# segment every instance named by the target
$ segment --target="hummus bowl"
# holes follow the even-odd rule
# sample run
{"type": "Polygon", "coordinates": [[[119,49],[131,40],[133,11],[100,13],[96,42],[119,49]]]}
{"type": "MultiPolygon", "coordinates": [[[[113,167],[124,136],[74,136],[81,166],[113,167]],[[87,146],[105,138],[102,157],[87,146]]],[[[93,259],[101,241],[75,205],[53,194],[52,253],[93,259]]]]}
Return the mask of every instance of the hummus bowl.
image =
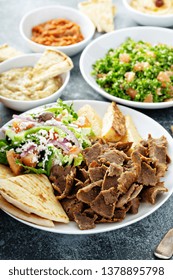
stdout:
{"type": "MultiPolygon", "coordinates": [[[[160,14],[155,13],[157,14],[149,13],[145,13],[137,9],[134,8],[129,4],[133,1],[131,0],[123,0],[123,4],[126,10],[135,22],[142,25],[152,26],[167,27],[173,26],[173,14],[167,12],[160,14]]],[[[145,2],[144,0],[143,2],[145,2]]]]}
{"type": "MultiPolygon", "coordinates": [[[[70,73],[69,71],[60,75],[59,75],[61,79],[62,83],[62,85],[52,94],[44,98],[33,100],[29,100],[11,99],[0,95],[0,102],[4,104],[7,107],[17,111],[25,111],[41,105],[56,101],[61,95],[63,91],[67,85],[70,77],[70,73]]],[[[42,55],[43,54],[40,53],[36,54],[27,54],[17,57],[8,60],[0,64],[0,74],[4,72],[15,68],[32,67],[34,66],[42,55]]]]}

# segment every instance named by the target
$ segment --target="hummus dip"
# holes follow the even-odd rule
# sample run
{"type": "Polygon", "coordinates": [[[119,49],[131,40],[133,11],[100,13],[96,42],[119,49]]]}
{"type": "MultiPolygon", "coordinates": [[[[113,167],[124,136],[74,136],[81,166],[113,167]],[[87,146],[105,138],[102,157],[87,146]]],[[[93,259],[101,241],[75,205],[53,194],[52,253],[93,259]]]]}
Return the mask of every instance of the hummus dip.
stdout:
{"type": "Polygon", "coordinates": [[[132,7],[137,10],[144,13],[156,15],[163,15],[172,14],[173,12],[173,1],[171,0],[132,0],[130,3],[131,7],[132,7]]]}
{"type": "Polygon", "coordinates": [[[0,74],[0,96],[2,96],[10,99],[19,100],[24,100],[28,101],[41,99],[53,94],[55,92],[61,87],[62,83],[61,77],[59,76],[42,81],[38,82],[35,82],[33,78],[32,80],[33,74],[32,75],[33,67],[24,67],[22,68],[17,68],[4,72],[0,74]]]}

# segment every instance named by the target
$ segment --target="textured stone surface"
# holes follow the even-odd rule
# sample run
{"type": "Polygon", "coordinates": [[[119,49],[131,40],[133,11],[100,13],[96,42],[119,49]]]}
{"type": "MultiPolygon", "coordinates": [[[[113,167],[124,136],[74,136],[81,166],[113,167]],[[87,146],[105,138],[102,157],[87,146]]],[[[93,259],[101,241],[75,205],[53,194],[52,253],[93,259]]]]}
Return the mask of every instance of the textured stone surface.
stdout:
{"type": "MultiPolygon", "coordinates": [[[[110,232],[93,235],[69,235],[55,234],[34,229],[23,224],[13,219],[0,210],[0,259],[81,259],[85,260],[90,259],[132,259],[155,259],[153,252],[158,243],[162,237],[173,225],[173,195],[167,202],[155,212],[145,219],[130,226],[110,232]]],[[[19,33],[19,23],[23,15],[34,8],[51,4],[61,4],[76,7],[79,1],[55,0],[20,0],[16,1],[12,0],[0,0],[0,44],[7,43],[25,52],[29,52],[19,33]]],[[[70,81],[62,96],[63,100],[72,99],[90,99],[105,100],[88,86],[81,76],[78,66],[80,55],[73,57],[74,67],[72,71],[70,81]]],[[[139,110],[156,120],[170,132],[170,125],[173,124],[173,108],[161,110],[139,110]]],[[[115,2],[119,8],[115,23],[116,29],[137,25],[128,16],[123,9],[120,0],[115,2]]],[[[6,108],[1,103],[0,108],[0,126],[9,120],[14,112],[6,108]]]]}

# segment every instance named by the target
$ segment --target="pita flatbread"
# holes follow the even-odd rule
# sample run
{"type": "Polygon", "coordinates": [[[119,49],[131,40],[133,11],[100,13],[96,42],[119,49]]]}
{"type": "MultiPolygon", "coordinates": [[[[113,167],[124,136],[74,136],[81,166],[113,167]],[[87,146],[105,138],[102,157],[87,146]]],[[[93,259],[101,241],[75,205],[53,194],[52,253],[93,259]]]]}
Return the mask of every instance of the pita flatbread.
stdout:
{"type": "Polygon", "coordinates": [[[16,217],[25,221],[33,223],[41,226],[50,227],[54,227],[54,223],[50,220],[42,218],[34,214],[28,214],[17,208],[11,204],[9,203],[0,195],[0,209],[1,209],[8,212],[10,214],[11,214],[16,217]]]}
{"type": "Polygon", "coordinates": [[[87,104],[83,106],[78,110],[78,113],[77,111],[79,117],[83,117],[83,116],[87,118],[89,121],[92,127],[92,129],[96,137],[101,137],[102,124],[102,120],[95,110],[88,104],[87,104]]]}
{"type": "Polygon", "coordinates": [[[0,46],[0,62],[2,62],[13,57],[22,55],[22,52],[19,51],[15,49],[7,44],[4,44],[0,46]]]}
{"type": "Polygon", "coordinates": [[[47,79],[53,78],[63,73],[67,72],[73,68],[73,63],[71,59],[68,56],[61,52],[57,50],[56,51],[54,50],[49,49],[45,51],[39,60],[36,64],[33,69],[33,79],[35,82],[39,82],[45,80],[49,80],[47,79]]]}
{"type": "Polygon", "coordinates": [[[91,1],[86,1],[78,4],[78,6],[79,10],[87,15],[91,20],[97,29],[98,32],[110,32],[114,30],[114,17],[116,13],[116,9],[115,5],[113,5],[111,0],[89,0],[91,1]]]}
{"type": "Polygon", "coordinates": [[[12,177],[16,176],[14,174],[9,167],[2,164],[0,164],[0,179],[4,179],[12,177]]]}
{"type": "Polygon", "coordinates": [[[27,174],[0,180],[0,193],[3,197],[7,201],[28,214],[33,213],[39,216],[50,220],[59,222],[68,223],[69,220],[59,201],[57,201],[53,191],[52,185],[46,176],[42,174],[27,174]]]}

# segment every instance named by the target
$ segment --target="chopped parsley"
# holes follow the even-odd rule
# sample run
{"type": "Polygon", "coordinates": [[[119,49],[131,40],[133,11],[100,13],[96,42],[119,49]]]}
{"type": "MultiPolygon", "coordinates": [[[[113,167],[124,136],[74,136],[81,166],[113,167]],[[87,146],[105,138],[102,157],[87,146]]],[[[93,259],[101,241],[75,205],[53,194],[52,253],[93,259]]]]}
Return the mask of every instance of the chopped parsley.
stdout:
{"type": "Polygon", "coordinates": [[[121,45],[115,49],[110,49],[102,59],[97,60],[93,66],[92,74],[95,78],[98,85],[108,93],[114,96],[128,100],[144,102],[161,102],[173,97],[173,48],[166,45],[160,44],[153,46],[147,42],[141,41],[136,42],[129,38],[121,45]]]}

